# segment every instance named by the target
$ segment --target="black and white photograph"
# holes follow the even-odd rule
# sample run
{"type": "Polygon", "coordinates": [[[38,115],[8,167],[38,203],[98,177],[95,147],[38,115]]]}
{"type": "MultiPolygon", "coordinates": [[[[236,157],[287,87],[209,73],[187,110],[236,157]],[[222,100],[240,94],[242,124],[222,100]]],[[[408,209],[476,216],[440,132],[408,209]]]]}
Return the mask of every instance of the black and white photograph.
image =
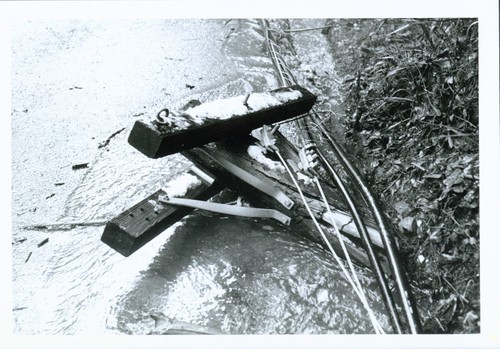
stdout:
{"type": "Polygon", "coordinates": [[[241,10],[217,11],[216,2],[167,2],[28,2],[10,3],[1,19],[6,40],[2,45],[2,74],[8,77],[2,90],[4,121],[2,126],[4,234],[5,288],[1,322],[7,337],[1,348],[272,347],[296,348],[393,347],[496,347],[499,343],[497,223],[500,167],[498,95],[498,3],[487,1],[482,6],[444,1],[410,2],[414,12],[389,7],[407,2],[381,1],[378,7],[359,0],[343,11],[341,1],[293,2],[293,11],[283,2],[257,2],[274,10],[244,5],[241,10]]]}

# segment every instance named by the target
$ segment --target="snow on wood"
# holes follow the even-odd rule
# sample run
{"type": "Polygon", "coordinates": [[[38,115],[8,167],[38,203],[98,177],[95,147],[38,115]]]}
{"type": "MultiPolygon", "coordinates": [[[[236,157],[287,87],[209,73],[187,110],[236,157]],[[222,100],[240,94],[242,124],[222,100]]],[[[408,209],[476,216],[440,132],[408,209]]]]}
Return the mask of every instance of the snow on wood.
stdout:
{"type": "Polygon", "coordinates": [[[256,93],[212,101],[203,104],[191,106],[178,115],[171,113],[165,113],[168,120],[161,124],[156,121],[148,122],[137,120],[129,136],[128,141],[131,145],[148,157],[157,158],[184,151],[210,143],[240,135],[245,136],[253,130],[266,125],[271,125],[309,112],[318,97],[298,85],[261,93],[256,93]],[[183,118],[187,122],[183,124],[177,123],[183,118]],[[173,115],[173,119],[168,119],[168,114],[173,115]]]}
{"type": "Polygon", "coordinates": [[[192,174],[183,174],[169,182],[166,188],[158,190],[130,208],[126,210],[108,222],[100,240],[118,252],[127,257],[133,253],[174,224],[193,211],[193,208],[183,207],[177,207],[170,205],[163,205],[160,198],[166,194],[170,196],[182,196],[186,198],[206,201],[221,191],[223,188],[217,181],[209,185],[204,182],[192,174]]]}
{"type": "Polygon", "coordinates": [[[201,180],[196,176],[189,173],[183,173],[183,174],[170,181],[162,190],[166,192],[169,197],[177,197],[186,195],[187,191],[192,188],[201,184],[201,180]]]}
{"type": "Polygon", "coordinates": [[[250,156],[258,162],[265,166],[266,167],[271,170],[276,170],[284,173],[285,172],[285,168],[284,167],[280,162],[270,159],[264,155],[265,151],[266,150],[262,147],[258,145],[253,145],[249,146],[247,151],[250,156]]]}
{"type": "Polygon", "coordinates": [[[192,108],[187,109],[184,113],[197,123],[200,124],[206,119],[213,119],[216,114],[216,119],[226,119],[234,116],[238,116],[246,114],[250,111],[257,111],[282,104],[289,101],[296,100],[302,97],[302,93],[296,90],[294,91],[286,91],[259,93],[252,93],[250,96],[244,95],[237,96],[225,99],[215,100],[211,102],[205,103],[192,108]]]}
{"type": "Polygon", "coordinates": [[[312,179],[308,176],[301,173],[302,172],[297,172],[297,179],[298,177],[299,181],[303,181],[305,185],[310,185],[308,184],[312,183],[312,179]]]}

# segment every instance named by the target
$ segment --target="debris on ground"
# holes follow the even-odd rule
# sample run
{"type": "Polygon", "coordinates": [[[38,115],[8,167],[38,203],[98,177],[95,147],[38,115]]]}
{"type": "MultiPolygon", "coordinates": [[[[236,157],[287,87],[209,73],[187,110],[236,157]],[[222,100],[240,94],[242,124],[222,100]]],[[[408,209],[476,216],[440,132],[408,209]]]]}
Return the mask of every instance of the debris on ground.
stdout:
{"type": "Polygon", "coordinates": [[[49,242],[49,238],[47,238],[45,239],[39,243],[38,242],[37,247],[41,247],[47,243],[49,242]]]}
{"type": "Polygon", "coordinates": [[[76,164],[72,166],[73,171],[74,170],[78,170],[88,168],[89,163],[83,163],[79,164],[76,164]]]}
{"type": "Polygon", "coordinates": [[[105,147],[110,143],[111,139],[112,139],[119,134],[125,130],[125,128],[123,128],[115,132],[111,135],[103,142],[98,145],[98,149],[104,148],[105,147]]]}

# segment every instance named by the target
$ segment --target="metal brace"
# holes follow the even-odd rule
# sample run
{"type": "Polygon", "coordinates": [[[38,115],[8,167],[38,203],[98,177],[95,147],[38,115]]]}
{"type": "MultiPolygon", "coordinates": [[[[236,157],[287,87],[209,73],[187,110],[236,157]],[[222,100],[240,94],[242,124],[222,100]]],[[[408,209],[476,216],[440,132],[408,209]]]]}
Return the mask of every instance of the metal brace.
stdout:
{"type": "Polygon", "coordinates": [[[271,218],[276,220],[285,225],[290,225],[291,218],[276,210],[271,209],[255,208],[224,204],[217,203],[198,200],[179,198],[175,197],[170,199],[167,195],[159,196],[159,201],[162,203],[187,207],[201,209],[208,211],[237,216],[260,218],[271,218]]]}

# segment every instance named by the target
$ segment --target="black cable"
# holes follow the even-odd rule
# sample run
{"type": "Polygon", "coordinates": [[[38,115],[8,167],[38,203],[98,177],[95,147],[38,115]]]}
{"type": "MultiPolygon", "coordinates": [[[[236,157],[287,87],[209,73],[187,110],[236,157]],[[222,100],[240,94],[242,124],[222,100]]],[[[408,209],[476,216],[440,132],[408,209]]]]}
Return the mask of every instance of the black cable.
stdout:
{"type": "Polygon", "coordinates": [[[322,153],[316,147],[315,151],[318,156],[321,163],[328,172],[330,177],[341,192],[348,206],[357,228],[360,235],[363,246],[367,253],[372,267],[377,279],[383,299],[390,316],[393,327],[396,333],[402,334],[401,323],[395,307],[394,300],[390,292],[388,284],[381,266],[380,261],[375,253],[365,225],[352,199],[340,177],[334,169],[330,165],[322,153]]]}
{"type": "Polygon", "coordinates": [[[416,334],[421,331],[421,325],[413,296],[411,292],[406,274],[403,268],[398,255],[395,250],[396,243],[393,236],[389,232],[385,218],[381,211],[380,206],[361,176],[359,172],[348,159],[344,151],[317,120],[314,120],[314,117],[311,113],[311,118],[327,141],[334,154],[343,166],[356,187],[360,192],[367,205],[369,206],[372,212],[379,229],[386,253],[402,303],[403,308],[407,318],[411,333],[416,334]]]}

